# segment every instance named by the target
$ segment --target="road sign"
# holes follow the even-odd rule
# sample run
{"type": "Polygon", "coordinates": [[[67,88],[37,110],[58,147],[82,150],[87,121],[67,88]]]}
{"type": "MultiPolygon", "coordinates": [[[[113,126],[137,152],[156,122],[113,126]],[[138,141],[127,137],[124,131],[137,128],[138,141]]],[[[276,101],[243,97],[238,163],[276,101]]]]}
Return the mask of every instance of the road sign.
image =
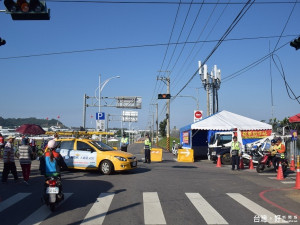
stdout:
{"type": "Polygon", "coordinates": [[[177,161],[180,162],[194,162],[194,153],[193,149],[178,149],[177,161]]]}
{"type": "Polygon", "coordinates": [[[105,120],[105,113],[103,112],[97,112],[96,115],[96,120],[105,120]]]}
{"type": "Polygon", "coordinates": [[[194,122],[200,121],[201,120],[203,115],[203,111],[195,110],[194,113],[194,122]]]}
{"type": "Polygon", "coordinates": [[[96,125],[97,131],[105,131],[105,120],[96,120],[96,125]]]}

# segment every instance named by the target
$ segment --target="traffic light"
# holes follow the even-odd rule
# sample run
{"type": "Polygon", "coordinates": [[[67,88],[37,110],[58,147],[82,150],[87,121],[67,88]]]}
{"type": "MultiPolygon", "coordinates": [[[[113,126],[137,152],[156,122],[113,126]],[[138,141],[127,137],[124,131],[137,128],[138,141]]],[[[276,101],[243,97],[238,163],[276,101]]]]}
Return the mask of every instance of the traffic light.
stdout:
{"type": "Polygon", "coordinates": [[[158,99],[170,99],[171,97],[171,95],[169,94],[158,94],[158,99]]]}
{"type": "Polygon", "coordinates": [[[0,38],[0,46],[7,44],[6,43],[6,41],[0,38]]]}
{"type": "Polygon", "coordinates": [[[300,37],[298,37],[298,38],[291,42],[290,41],[290,46],[295,48],[296,50],[300,49],[300,37]]]}
{"type": "Polygon", "coordinates": [[[18,1],[10,0],[4,0],[4,4],[6,8],[6,13],[11,14],[11,16],[13,20],[50,20],[50,9],[47,9],[47,7],[45,1],[35,0],[28,0],[30,1],[24,0],[16,0],[18,1]]]}

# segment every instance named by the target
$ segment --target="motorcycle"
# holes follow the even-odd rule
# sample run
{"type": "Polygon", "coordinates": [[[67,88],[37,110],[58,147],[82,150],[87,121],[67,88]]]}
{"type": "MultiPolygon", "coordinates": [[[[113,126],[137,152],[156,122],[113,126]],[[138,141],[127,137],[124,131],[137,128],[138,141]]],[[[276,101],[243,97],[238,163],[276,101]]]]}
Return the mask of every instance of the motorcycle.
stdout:
{"type": "MultiPolygon", "coordinates": [[[[256,168],[256,170],[258,173],[262,173],[264,171],[265,167],[270,168],[272,165],[272,157],[270,152],[264,152],[264,154],[259,160],[258,164],[256,168]]],[[[284,173],[287,169],[288,165],[288,161],[285,157],[284,159],[281,159],[281,164],[283,172],[284,173]]]]}
{"type": "Polygon", "coordinates": [[[57,204],[61,202],[64,198],[64,194],[62,192],[61,176],[52,176],[46,178],[44,186],[44,196],[42,200],[47,206],[49,206],[51,211],[54,211],[57,204]]]}
{"type": "Polygon", "coordinates": [[[246,149],[246,151],[242,153],[242,157],[244,164],[249,166],[250,160],[252,159],[253,164],[258,164],[259,158],[261,158],[263,155],[262,151],[262,147],[261,146],[253,145],[250,149],[246,149]]]}

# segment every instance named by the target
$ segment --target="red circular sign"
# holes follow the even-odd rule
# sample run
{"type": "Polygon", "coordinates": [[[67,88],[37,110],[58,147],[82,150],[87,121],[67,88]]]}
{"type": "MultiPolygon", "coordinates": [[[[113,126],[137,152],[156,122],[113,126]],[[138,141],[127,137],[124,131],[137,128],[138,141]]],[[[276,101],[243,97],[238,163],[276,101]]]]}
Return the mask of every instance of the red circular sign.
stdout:
{"type": "Polygon", "coordinates": [[[199,119],[203,116],[202,115],[201,111],[196,111],[195,113],[195,117],[198,119],[199,119]]]}

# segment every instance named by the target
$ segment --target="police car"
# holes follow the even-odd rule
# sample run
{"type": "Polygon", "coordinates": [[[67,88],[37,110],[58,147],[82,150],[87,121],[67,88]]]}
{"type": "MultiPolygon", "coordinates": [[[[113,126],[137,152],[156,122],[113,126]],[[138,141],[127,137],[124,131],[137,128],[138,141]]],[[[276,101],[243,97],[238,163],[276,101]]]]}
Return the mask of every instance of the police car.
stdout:
{"type": "Polygon", "coordinates": [[[137,167],[137,159],[133,154],[121,151],[116,150],[102,142],[89,139],[73,138],[68,138],[64,139],[60,139],[56,140],[57,144],[57,150],[63,157],[65,162],[70,169],[93,170],[99,170],[102,174],[107,175],[111,174],[115,171],[121,171],[130,170],[137,167]]]}

